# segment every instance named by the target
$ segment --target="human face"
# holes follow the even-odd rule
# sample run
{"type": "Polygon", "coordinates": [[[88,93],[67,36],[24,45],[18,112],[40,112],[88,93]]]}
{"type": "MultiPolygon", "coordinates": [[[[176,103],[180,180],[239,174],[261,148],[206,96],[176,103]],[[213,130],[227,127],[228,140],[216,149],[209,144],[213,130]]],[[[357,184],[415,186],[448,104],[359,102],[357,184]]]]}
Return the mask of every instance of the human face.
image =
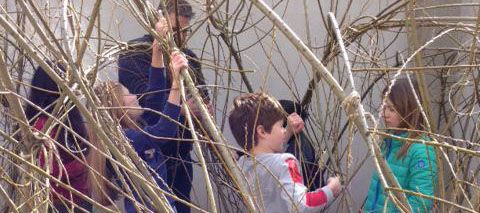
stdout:
{"type": "Polygon", "coordinates": [[[396,110],[392,102],[388,99],[385,104],[383,110],[383,116],[386,128],[399,128],[402,121],[401,117],[396,110]]]}
{"type": "Polygon", "coordinates": [[[286,139],[285,141],[286,135],[286,128],[284,128],[284,121],[282,120],[278,120],[273,126],[270,132],[265,134],[265,140],[269,149],[269,151],[275,153],[279,153],[284,151],[284,146],[287,141],[286,139]]]}
{"type": "Polygon", "coordinates": [[[142,115],[143,111],[140,106],[137,98],[136,95],[131,94],[128,89],[123,86],[122,87],[122,99],[125,107],[132,108],[139,108],[137,109],[126,109],[127,115],[131,118],[135,120],[139,118],[142,115]]]}
{"type": "Polygon", "coordinates": [[[176,41],[178,46],[183,46],[178,44],[176,33],[179,29],[181,34],[180,35],[182,45],[185,41],[190,32],[190,28],[188,28],[190,24],[190,20],[187,17],[183,16],[178,16],[178,21],[179,21],[178,25],[176,22],[176,18],[174,13],[170,13],[169,15],[169,19],[171,23],[173,32],[174,34],[174,38],[176,41]]]}

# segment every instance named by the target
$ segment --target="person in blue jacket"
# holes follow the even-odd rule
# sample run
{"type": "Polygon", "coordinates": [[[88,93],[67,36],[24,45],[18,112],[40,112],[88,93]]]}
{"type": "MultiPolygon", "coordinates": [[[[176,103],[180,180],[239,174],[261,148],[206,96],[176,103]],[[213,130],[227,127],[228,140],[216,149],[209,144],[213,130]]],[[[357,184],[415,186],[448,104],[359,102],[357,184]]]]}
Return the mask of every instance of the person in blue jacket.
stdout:
{"type": "MultiPolygon", "coordinates": [[[[418,139],[426,141],[431,141],[430,137],[420,131],[425,130],[425,121],[415,98],[415,92],[421,101],[422,100],[417,87],[417,83],[413,81],[413,89],[407,79],[398,79],[393,86],[390,93],[387,94],[387,87],[383,93],[386,98],[382,114],[389,136],[385,136],[381,147],[383,156],[385,160],[402,189],[413,192],[429,196],[434,196],[435,188],[437,183],[438,175],[436,159],[435,147],[420,143],[410,143],[403,138],[418,139]]],[[[381,183],[378,173],[375,171],[372,176],[367,198],[363,208],[363,212],[399,212],[399,210],[388,197],[381,183]]],[[[406,197],[411,208],[412,212],[428,212],[432,209],[433,203],[431,199],[425,198],[412,194],[406,193],[406,197]]]]}
{"type": "MultiPolygon", "coordinates": [[[[152,46],[152,59],[149,71],[148,90],[150,94],[147,98],[146,107],[158,112],[146,111],[140,106],[136,95],[131,94],[128,89],[117,82],[110,81],[100,84],[95,90],[103,106],[114,107],[109,112],[112,117],[117,120],[124,130],[126,137],[130,140],[133,147],[138,154],[158,176],[154,174],[154,178],[160,187],[169,192],[171,191],[168,186],[163,183],[167,180],[167,170],[164,157],[162,153],[162,148],[172,142],[167,138],[175,138],[178,130],[178,126],[175,122],[179,119],[181,109],[180,105],[179,82],[180,69],[188,68],[188,62],[184,54],[176,51],[171,54],[171,72],[172,84],[167,98],[166,86],[165,69],[162,53],[160,49],[160,46],[156,40],[152,46]],[[145,121],[145,125],[142,125],[141,121],[145,121]],[[157,113],[161,112],[163,116],[157,113]]],[[[125,208],[126,212],[136,212],[135,206],[131,200],[125,198],[125,208]]],[[[170,203],[175,209],[173,200],[169,198],[170,203]]],[[[167,30],[163,28],[159,30],[167,30]]],[[[159,32],[164,34],[167,32],[159,32]]]]}
{"type": "MultiPolygon", "coordinates": [[[[148,93],[148,69],[152,56],[149,49],[154,37],[148,34],[132,40],[128,42],[130,48],[120,54],[118,60],[118,74],[120,83],[128,89],[132,94],[136,94],[139,98],[139,105],[145,108],[149,100],[143,96],[148,93]]],[[[173,190],[176,196],[186,201],[190,201],[191,184],[193,175],[192,160],[190,154],[192,147],[191,141],[192,137],[189,130],[180,127],[176,136],[177,140],[172,140],[168,146],[163,147],[162,151],[167,160],[168,178],[167,183],[173,190]]],[[[193,51],[187,48],[186,41],[189,35],[190,29],[190,22],[195,15],[191,5],[187,0],[168,0],[166,3],[167,11],[177,45],[189,60],[189,71],[196,85],[205,85],[205,80],[201,70],[201,65],[200,61],[193,51]],[[178,23],[175,21],[178,16],[178,23]],[[174,6],[177,2],[177,7],[174,6]]],[[[194,104],[193,99],[187,98],[187,104],[192,114],[198,117],[200,112],[198,107],[194,104]]],[[[205,87],[198,87],[207,107],[211,108],[208,91],[205,87]]],[[[190,207],[178,201],[176,204],[178,212],[185,213],[190,213],[190,207]]],[[[186,120],[181,111],[180,122],[186,126],[186,120]]],[[[165,85],[171,85],[171,77],[167,75],[165,85]]]]}

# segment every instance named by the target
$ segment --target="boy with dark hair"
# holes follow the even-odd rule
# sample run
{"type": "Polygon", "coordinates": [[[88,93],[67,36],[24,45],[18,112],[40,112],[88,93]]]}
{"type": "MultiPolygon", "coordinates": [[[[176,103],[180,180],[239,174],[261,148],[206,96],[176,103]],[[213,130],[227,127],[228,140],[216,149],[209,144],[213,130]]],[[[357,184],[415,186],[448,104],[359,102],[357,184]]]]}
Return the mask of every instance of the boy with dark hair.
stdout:
{"type": "Polygon", "coordinates": [[[284,153],[284,146],[291,136],[302,131],[304,123],[300,116],[294,112],[287,117],[288,126],[284,128],[285,113],[277,100],[263,93],[251,93],[237,96],[234,101],[234,107],[229,116],[230,128],[238,144],[249,153],[239,158],[238,163],[257,197],[261,211],[270,212],[303,212],[318,211],[324,207],[339,194],[341,187],[338,177],[327,179],[329,184],[310,193],[303,183],[301,174],[298,168],[298,161],[292,154],[284,153]]]}

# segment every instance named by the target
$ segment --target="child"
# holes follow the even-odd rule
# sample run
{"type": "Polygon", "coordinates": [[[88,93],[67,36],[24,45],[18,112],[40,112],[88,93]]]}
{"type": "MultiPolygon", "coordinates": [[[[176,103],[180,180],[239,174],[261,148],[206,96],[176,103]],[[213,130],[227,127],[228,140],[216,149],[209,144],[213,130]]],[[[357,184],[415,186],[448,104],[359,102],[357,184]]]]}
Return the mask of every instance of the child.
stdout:
{"type": "MultiPolygon", "coordinates": [[[[435,159],[435,151],[433,147],[424,144],[416,143],[409,143],[405,141],[390,137],[385,137],[382,147],[382,153],[398,182],[403,189],[424,194],[430,196],[434,196],[434,187],[437,181],[437,168],[435,159]]],[[[414,132],[410,132],[406,129],[424,130],[424,120],[422,116],[409,83],[407,79],[398,79],[393,86],[387,97],[383,112],[383,117],[387,128],[387,132],[398,137],[415,139],[430,140],[425,134],[414,132]]],[[[378,172],[374,172],[371,182],[366,202],[364,206],[364,211],[369,212],[383,212],[387,197],[378,176],[378,172]]],[[[414,212],[429,212],[432,206],[432,201],[428,199],[423,199],[419,197],[407,194],[408,201],[414,212]]],[[[390,200],[386,207],[387,212],[397,212],[398,210],[390,200]]],[[[412,82],[416,91],[418,91],[416,82],[412,82]]],[[[383,91],[384,97],[387,91],[383,91]]],[[[422,100],[419,95],[419,100],[422,100]]]]}
{"type": "Polygon", "coordinates": [[[250,153],[241,157],[238,162],[251,186],[254,190],[254,194],[258,195],[256,200],[259,204],[260,211],[271,212],[297,212],[318,211],[332,201],[333,197],[338,195],[341,187],[338,177],[328,179],[328,185],[313,192],[309,192],[303,183],[301,174],[298,168],[298,161],[292,154],[284,153],[284,146],[292,135],[298,133],[302,130],[304,125],[303,121],[298,114],[294,113],[288,116],[288,124],[287,129],[283,127],[285,117],[282,109],[279,103],[273,98],[263,93],[251,93],[236,97],[234,101],[234,107],[229,116],[230,127],[235,138],[238,144],[250,153]]]}
{"type": "MultiPolygon", "coordinates": [[[[165,103],[165,91],[166,87],[165,70],[162,54],[158,42],[153,43],[152,61],[149,73],[149,83],[148,90],[153,92],[151,96],[147,98],[146,106],[153,110],[160,111],[171,119],[152,113],[146,112],[144,113],[138,102],[137,97],[129,92],[124,86],[117,82],[106,82],[96,88],[96,92],[104,106],[111,107],[128,107],[128,109],[119,109],[110,111],[111,116],[118,121],[123,128],[128,139],[130,139],[133,147],[139,155],[160,177],[154,176],[157,183],[161,188],[168,190],[164,183],[167,177],[167,170],[165,164],[165,160],[162,153],[162,149],[166,144],[167,139],[162,139],[154,138],[148,135],[163,138],[171,138],[176,136],[178,127],[173,120],[178,121],[180,113],[180,107],[179,80],[180,70],[188,66],[187,60],[184,55],[179,52],[172,53],[171,57],[172,83],[170,92],[167,100],[165,103]],[[139,129],[139,121],[141,117],[147,122],[147,126],[139,129]]],[[[126,212],[137,212],[131,200],[125,199],[125,208],[126,212]]],[[[172,205],[172,199],[168,199],[172,205]]]]}
{"type": "MultiPolygon", "coordinates": [[[[63,107],[59,111],[57,115],[51,115],[59,118],[67,113],[64,123],[70,129],[68,130],[61,125],[54,128],[49,136],[56,141],[55,147],[50,147],[44,144],[48,150],[58,150],[58,156],[49,156],[49,159],[45,160],[42,150],[38,154],[40,166],[45,167],[48,162],[50,169],[50,174],[80,192],[88,196],[89,192],[88,180],[88,171],[85,165],[85,161],[75,159],[74,156],[83,159],[91,154],[87,146],[80,138],[87,139],[87,131],[81,115],[79,111],[76,107],[71,108],[67,107],[63,107]],[[79,135],[80,137],[74,136],[72,131],[79,135]]],[[[29,99],[32,104],[27,105],[25,110],[26,116],[32,126],[38,131],[45,130],[44,126],[58,101],[60,101],[60,90],[56,83],[52,80],[42,68],[38,66],[33,75],[29,99]],[[37,109],[34,105],[46,111],[48,115],[37,109]]],[[[60,212],[65,212],[73,207],[74,212],[80,211],[78,207],[91,212],[92,205],[78,196],[70,192],[70,190],[62,187],[54,181],[51,181],[52,187],[52,194],[51,194],[53,206],[60,212]]],[[[63,67],[50,63],[51,67],[64,71],[63,67]]]]}

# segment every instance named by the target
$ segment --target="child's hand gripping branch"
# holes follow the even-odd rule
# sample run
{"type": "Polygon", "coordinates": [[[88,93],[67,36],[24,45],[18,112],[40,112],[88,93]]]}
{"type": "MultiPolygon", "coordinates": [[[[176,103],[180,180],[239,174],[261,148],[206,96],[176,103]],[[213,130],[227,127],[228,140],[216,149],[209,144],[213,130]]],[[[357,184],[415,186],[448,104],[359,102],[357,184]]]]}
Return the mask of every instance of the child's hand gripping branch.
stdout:
{"type": "Polygon", "coordinates": [[[303,120],[298,114],[294,112],[287,117],[287,123],[285,139],[285,143],[295,134],[297,134],[301,132],[303,130],[304,126],[304,122],[303,120]]]}
{"type": "MultiPolygon", "coordinates": [[[[181,70],[188,68],[188,61],[183,53],[177,51],[173,51],[170,56],[171,57],[170,66],[170,72],[172,83],[171,90],[168,98],[168,102],[178,105],[180,104],[180,94],[179,90],[180,74],[181,70]]],[[[161,68],[165,67],[164,63],[162,51],[162,47],[160,41],[155,39],[153,43],[152,50],[152,61],[151,63],[152,67],[161,68]]],[[[161,38],[165,38],[167,36],[168,28],[165,18],[161,18],[156,24],[156,30],[158,34],[161,38]]]]}
{"type": "MultiPolygon", "coordinates": [[[[164,66],[164,62],[163,58],[161,42],[156,39],[155,39],[153,43],[152,49],[152,61],[151,63],[152,67],[159,68],[163,68],[164,66]]],[[[156,31],[159,36],[163,39],[166,38],[168,30],[167,24],[165,18],[161,18],[156,24],[156,31]]]]}
{"type": "Polygon", "coordinates": [[[186,69],[188,66],[188,62],[184,54],[178,51],[174,51],[171,55],[171,63],[170,65],[171,69],[172,84],[170,94],[168,98],[168,102],[173,103],[179,105],[180,103],[180,93],[179,89],[180,81],[180,73],[182,69],[186,69]]]}
{"type": "Polygon", "coordinates": [[[334,197],[337,197],[341,191],[342,187],[339,177],[338,176],[336,177],[330,177],[327,181],[327,185],[331,190],[333,194],[334,197]]]}

